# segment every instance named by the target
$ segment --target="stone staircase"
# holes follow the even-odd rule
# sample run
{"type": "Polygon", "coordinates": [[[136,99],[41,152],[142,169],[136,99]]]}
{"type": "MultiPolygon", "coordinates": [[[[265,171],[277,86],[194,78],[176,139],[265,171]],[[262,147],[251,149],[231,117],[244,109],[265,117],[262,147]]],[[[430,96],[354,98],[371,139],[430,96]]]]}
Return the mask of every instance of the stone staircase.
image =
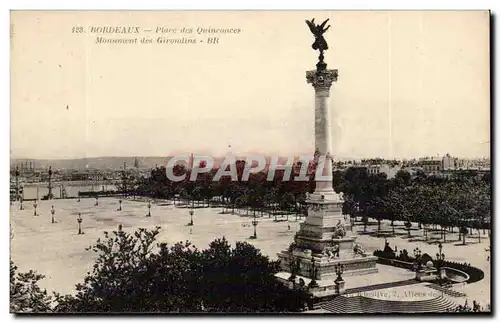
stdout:
{"type": "Polygon", "coordinates": [[[444,312],[456,306],[453,302],[447,299],[442,296],[432,299],[420,301],[392,301],[369,298],[361,296],[347,297],[339,296],[331,301],[322,304],[320,307],[325,310],[332,313],[415,313],[444,312]]]}
{"type": "Polygon", "coordinates": [[[346,289],[344,294],[352,294],[365,292],[383,289],[391,288],[396,287],[407,286],[417,284],[421,284],[421,282],[414,279],[410,279],[408,280],[398,281],[394,282],[384,283],[372,285],[363,286],[355,288],[346,289]]]}
{"type": "Polygon", "coordinates": [[[441,286],[436,284],[431,283],[431,284],[426,285],[426,287],[439,291],[440,291],[447,295],[454,297],[464,297],[468,296],[464,293],[460,292],[447,288],[441,286]]]}

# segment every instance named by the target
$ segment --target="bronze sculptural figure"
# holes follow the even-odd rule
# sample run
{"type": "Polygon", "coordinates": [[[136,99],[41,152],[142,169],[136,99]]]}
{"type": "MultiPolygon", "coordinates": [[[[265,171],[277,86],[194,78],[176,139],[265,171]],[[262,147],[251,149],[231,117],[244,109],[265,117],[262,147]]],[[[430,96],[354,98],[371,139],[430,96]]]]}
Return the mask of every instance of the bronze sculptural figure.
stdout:
{"type": "Polygon", "coordinates": [[[329,19],[326,19],[323,23],[316,25],[313,18],[312,20],[306,20],[306,23],[313,34],[315,38],[315,40],[311,47],[315,50],[319,50],[320,53],[319,58],[319,63],[317,64],[318,70],[322,70],[326,69],[326,65],[324,62],[324,57],[323,52],[328,49],[328,45],[323,35],[330,27],[329,24],[325,29],[325,26],[329,19]]]}
{"type": "Polygon", "coordinates": [[[315,50],[319,50],[321,54],[322,52],[328,49],[328,45],[326,41],[323,36],[323,34],[330,28],[330,24],[325,28],[326,23],[330,20],[326,19],[322,24],[316,25],[315,26],[314,19],[315,21],[314,17],[311,21],[307,20],[306,19],[306,23],[309,27],[309,28],[315,37],[315,40],[311,47],[315,50]]]}

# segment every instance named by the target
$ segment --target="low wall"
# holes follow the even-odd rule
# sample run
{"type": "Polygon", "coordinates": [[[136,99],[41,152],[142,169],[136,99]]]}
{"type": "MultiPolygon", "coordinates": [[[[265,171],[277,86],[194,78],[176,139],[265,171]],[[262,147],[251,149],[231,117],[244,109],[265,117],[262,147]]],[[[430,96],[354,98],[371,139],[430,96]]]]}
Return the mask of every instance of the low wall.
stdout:
{"type": "Polygon", "coordinates": [[[403,268],[411,270],[413,269],[413,264],[412,262],[408,262],[395,259],[391,259],[380,257],[378,257],[377,263],[388,265],[396,267],[403,268]]]}
{"type": "MultiPolygon", "coordinates": [[[[470,284],[482,280],[484,277],[484,273],[481,269],[471,266],[465,266],[461,264],[453,262],[445,262],[446,266],[443,266],[447,271],[447,277],[455,283],[466,283],[470,284]],[[465,279],[457,279],[457,275],[458,277],[462,277],[465,279]],[[451,273],[451,276],[448,274],[451,273]]],[[[377,263],[412,270],[413,268],[413,262],[404,261],[377,256],[378,258],[377,263]]]]}

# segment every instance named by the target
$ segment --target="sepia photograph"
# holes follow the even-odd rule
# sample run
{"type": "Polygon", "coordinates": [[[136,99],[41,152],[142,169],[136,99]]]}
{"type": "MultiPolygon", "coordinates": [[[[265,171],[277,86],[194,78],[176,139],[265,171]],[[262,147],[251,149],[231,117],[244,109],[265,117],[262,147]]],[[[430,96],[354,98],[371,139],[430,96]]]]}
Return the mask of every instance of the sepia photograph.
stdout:
{"type": "Polygon", "coordinates": [[[491,70],[491,12],[486,10],[420,10],[226,11],[10,10],[10,312],[14,314],[245,314],[328,315],[351,314],[492,314],[492,275],[491,70]]]}

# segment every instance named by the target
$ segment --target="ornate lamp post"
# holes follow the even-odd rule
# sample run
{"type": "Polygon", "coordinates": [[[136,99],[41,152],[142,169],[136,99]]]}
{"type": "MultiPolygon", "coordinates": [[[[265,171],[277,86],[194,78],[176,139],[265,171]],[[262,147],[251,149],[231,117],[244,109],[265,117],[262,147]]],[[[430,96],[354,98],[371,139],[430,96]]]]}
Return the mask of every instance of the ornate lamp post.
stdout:
{"type": "Polygon", "coordinates": [[[254,213],[254,218],[252,222],[252,223],[254,230],[253,236],[249,237],[252,239],[257,239],[256,226],[257,228],[258,222],[256,219],[256,215],[254,213]]]}
{"type": "Polygon", "coordinates": [[[15,201],[19,200],[19,173],[20,175],[19,171],[18,166],[16,166],[15,177],[16,184],[15,199],[14,199],[15,201]]]}
{"type": "Polygon", "coordinates": [[[81,219],[81,214],[79,211],[78,216],[78,220],[77,218],[78,226],[78,235],[84,234],[83,233],[81,229],[82,217],[81,219]]]}
{"type": "Polygon", "coordinates": [[[49,180],[48,187],[48,194],[47,196],[49,200],[53,198],[52,189],[52,176],[53,172],[52,171],[51,166],[49,166],[48,175],[48,182],[49,180]]]}
{"type": "Polygon", "coordinates": [[[194,211],[192,208],[189,212],[190,217],[190,221],[188,225],[192,226],[194,225],[193,218],[194,211]]]}
{"type": "Polygon", "coordinates": [[[38,207],[36,200],[35,201],[33,204],[34,210],[34,216],[35,216],[39,215],[37,213],[37,205],[38,207]]]}
{"type": "Polygon", "coordinates": [[[55,223],[56,223],[54,216],[55,214],[55,210],[53,205],[50,212],[51,212],[51,217],[52,221],[50,222],[55,223]]]}
{"type": "Polygon", "coordinates": [[[337,279],[336,277],[335,282],[337,285],[338,283],[343,281],[343,277],[341,276],[344,272],[344,265],[340,264],[335,266],[335,271],[337,275],[337,279]]]}
{"type": "Polygon", "coordinates": [[[314,288],[319,286],[316,280],[317,278],[318,270],[316,267],[315,263],[315,259],[312,257],[311,267],[310,270],[311,280],[309,284],[308,285],[309,288],[314,288]]]}
{"type": "Polygon", "coordinates": [[[440,283],[442,280],[442,274],[441,270],[445,259],[445,255],[446,254],[442,253],[442,245],[440,242],[438,245],[439,252],[437,253],[436,254],[436,266],[438,270],[438,275],[440,283]]]}
{"type": "Polygon", "coordinates": [[[337,264],[335,267],[335,271],[337,275],[336,280],[335,278],[334,282],[336,286],[336,293],[339,295],[344,293],[345,289],[345,282],[342,276],[342,275],[344,272],[344,265],[340,264],[337,264]]]}
{"type": "Polygon", "coordinates": [[[148,205],[148,214],[145,216],[150,217],[151,217],[151,202],[149,199],[148,203],[147,207],[148,205]]]}
{"type": "Polygon", "coordinates": [[[420,249],[418,247],[416,248],[415,248],[413,252],[414,252],[416,268],[416,271],[419,271],[421,268],[421,261],[420,263],[421,254],[422,254],[420,249]]]}

